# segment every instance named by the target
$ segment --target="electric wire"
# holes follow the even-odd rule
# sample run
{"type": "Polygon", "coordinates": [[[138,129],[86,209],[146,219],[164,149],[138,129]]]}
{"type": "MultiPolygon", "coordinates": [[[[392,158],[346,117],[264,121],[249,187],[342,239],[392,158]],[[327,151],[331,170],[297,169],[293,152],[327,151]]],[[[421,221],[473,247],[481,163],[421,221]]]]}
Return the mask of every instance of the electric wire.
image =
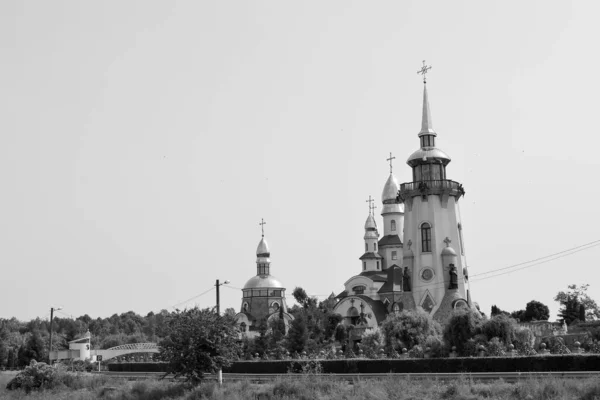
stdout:
{"type": "Polygon", "coordinates": [[[197,295],[186,300],[176,304],[172,306],[173,309],[177,309],[177,306],[188,303],[193,300],[198,298],[206,294],[215,288],[214,287],[214,286],[197,295]]]}

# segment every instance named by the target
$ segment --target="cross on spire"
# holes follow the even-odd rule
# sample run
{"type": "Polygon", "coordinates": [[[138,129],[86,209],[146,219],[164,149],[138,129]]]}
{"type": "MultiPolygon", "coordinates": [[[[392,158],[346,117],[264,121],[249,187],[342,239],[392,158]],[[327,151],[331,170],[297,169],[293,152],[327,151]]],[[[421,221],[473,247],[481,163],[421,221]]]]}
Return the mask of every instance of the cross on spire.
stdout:
{"type": "Polygon", "coordinates": [[[369,197],[369,199],[365,201],[369,203],[369,211],[370,215],[373,207],[374,209],[374,205],[371,204],[374,203],[375,200],[371,198],[370,194],[369,197]]]}
{"type": "Polygon", "coordinates": [[[393,160],[397,157],[392,157],[392,153],[390,151],[390,157],[385,161],[389,161],[390,167],[390,174],[392,174],[392,160],[393,160]]]}
{"type": "Polygon", "coordinates": [[[423,76],[423,81],[425,85],[426,83],[426,75],[428,72],[432,67],[430,66],[426,66],[426,62],[427,61],[423,60],[423,64],[422,68],[418,71],[417,70],[417,74],[422,74],[423,76]]]}
{"type": "Polygon", "coordinates": [[[262,217],[261,219],[261,223],[258,224],[261,225],[262,237],[264,237],[264,226],[266,223],[262,217]]]}

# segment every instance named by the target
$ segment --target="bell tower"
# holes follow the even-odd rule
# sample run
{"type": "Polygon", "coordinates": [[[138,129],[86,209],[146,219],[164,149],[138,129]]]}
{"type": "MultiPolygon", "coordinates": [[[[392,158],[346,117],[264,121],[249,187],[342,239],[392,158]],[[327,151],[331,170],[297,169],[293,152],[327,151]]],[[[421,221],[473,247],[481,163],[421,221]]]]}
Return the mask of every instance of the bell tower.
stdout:
{"type": "Polygon", "coordinates": [[[415,304],[439,320],[445,319],[453,308],[471,307],[468,278],[462,231],[462,225],[459,207],[459,199],[466,194],[461,183],[448,179],[446,169],[451,160],[449,156],[436,146],[437,133],[433,128],[426,83],[426,74],[432,67],[424,65],[418,73],[423,75],[424,88],[423,93],[423,105],[421,130],[418,134],[420,148],[408,157],[407,163],[412,169],[412,182],[402,183],[398,192],[398,200],[404,203],[404,233],[403,242],[412,244],[405,252],[402,267],[409,267],[415,304]]]}

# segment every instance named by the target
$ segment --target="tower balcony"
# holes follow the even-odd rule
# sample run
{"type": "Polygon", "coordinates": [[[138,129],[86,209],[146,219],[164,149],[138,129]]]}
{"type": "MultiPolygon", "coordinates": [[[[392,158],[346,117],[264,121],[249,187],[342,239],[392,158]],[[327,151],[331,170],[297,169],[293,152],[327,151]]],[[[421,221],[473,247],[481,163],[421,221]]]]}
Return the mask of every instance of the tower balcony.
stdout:
{"type": "Polygon", "coordinates": [[[453,196],[457,199],[465,195],[465,191],[462,185],[458,182],[444,179],[445,180],[429,180],[404,183],[401,184],[398,194],[398,199],[403,202],[417,196],[436,195],[440,195],[443,197],[453,196]]]}

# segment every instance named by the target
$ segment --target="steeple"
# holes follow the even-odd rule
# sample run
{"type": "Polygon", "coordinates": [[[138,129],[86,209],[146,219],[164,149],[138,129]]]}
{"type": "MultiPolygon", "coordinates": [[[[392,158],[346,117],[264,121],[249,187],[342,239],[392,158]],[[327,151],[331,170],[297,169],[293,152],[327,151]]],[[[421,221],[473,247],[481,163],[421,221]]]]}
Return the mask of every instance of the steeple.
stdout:
{"type": "Polygon", "coordinates": [[[424,82],[423,101],[422,121],[422,125],[421,130],[418,135],[420,137],[424,135],[430,135],[437,136],[437,134],[433,128],[432,121],[431,113],[429,104],[428,97],[426,82],[424,82]]]}
{"type": "Polygon", "coordinates": [[[257,259],[257,275],[270,275],[270,253],[268,245],[266,240],[264,237],[264,226],[266,223],[262,218],[260,224],[261,226],[262,236],[256,251],[257,259]]]}
{"type": "Polygon", "coordinates": [[[359,258],[363,263],[363,271],[381,270],[381,261],[382,257],[378,254],[378,241],[379,235],[373,213],[374,208],[377,208],[372,204],[374,201],[370,195],[368,200],[365,201],[369,203],[369,214],[364,226],[365,232],[364,238],[365,244],[365,253],[359,258]]]}

